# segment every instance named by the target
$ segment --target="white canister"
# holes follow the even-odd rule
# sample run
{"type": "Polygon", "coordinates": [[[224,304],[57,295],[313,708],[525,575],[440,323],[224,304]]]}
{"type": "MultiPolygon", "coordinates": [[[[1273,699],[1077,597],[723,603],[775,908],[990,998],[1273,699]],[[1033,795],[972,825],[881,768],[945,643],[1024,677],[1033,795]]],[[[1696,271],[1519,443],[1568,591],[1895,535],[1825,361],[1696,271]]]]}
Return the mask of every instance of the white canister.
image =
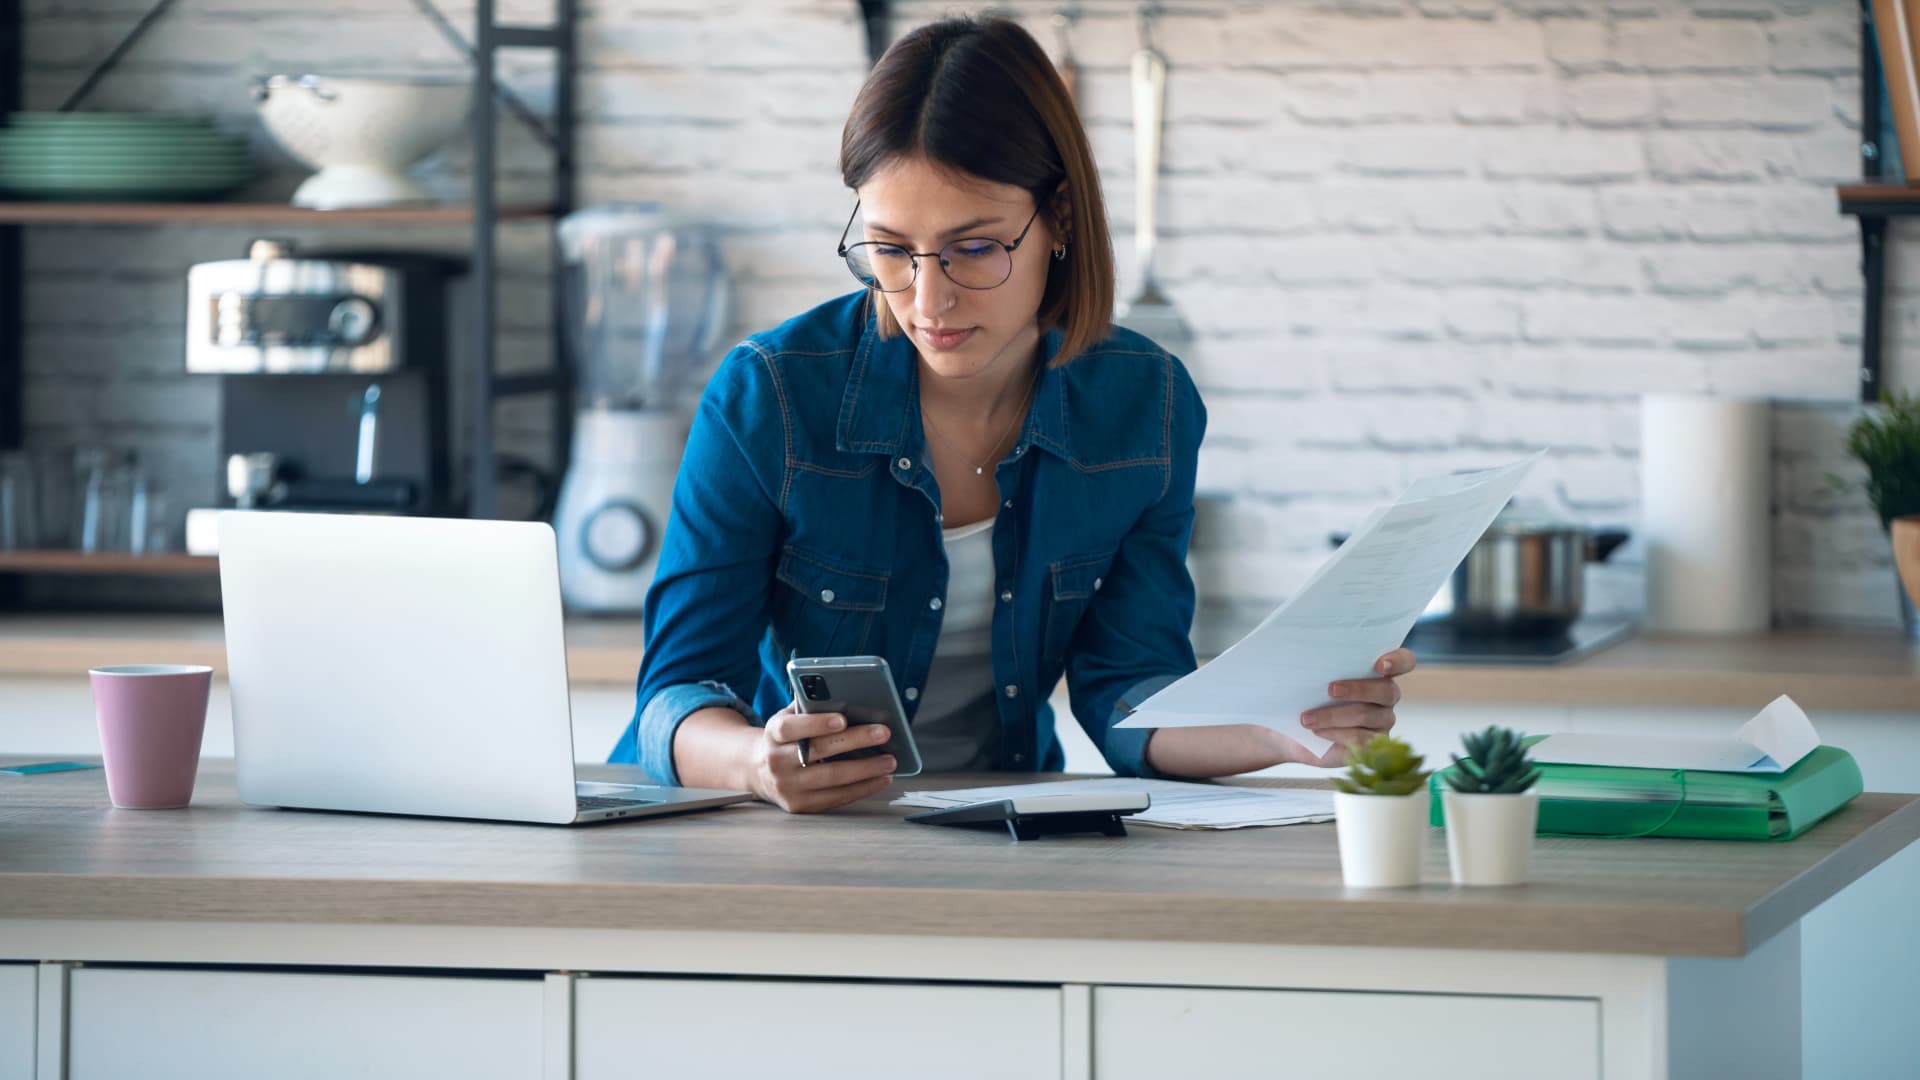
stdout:
{"type": "Polygon", "coordinates": [[[1444,786],[1442,794],[1450,873],[1454,884],[1489,886],[1520,884],[1528,880],[1531,854],[1537,824],[1539,802],[1537,789],[1513,794],[1467,794],[1444,786]]]}
{"type": "Polygon", "coordinates": [[[1404,796],[1334,793],[1336,825],[1343,879],[1349,887],[1399,887],[1419,884],[1426,843],[1430,798],[1426,788],[1404,796]]]}
{"type": "Polygon", "coordinates": [[[1641,460],[1642,518],[1639,534],[1646,552],[1647,628],[1656,631],[1696,633],[1745,633],[1763,631],[1771,625],[1772,564],[1771,405],[1766,401],[1679,395],[1647,395],[1642,403],[1641,460]]]}

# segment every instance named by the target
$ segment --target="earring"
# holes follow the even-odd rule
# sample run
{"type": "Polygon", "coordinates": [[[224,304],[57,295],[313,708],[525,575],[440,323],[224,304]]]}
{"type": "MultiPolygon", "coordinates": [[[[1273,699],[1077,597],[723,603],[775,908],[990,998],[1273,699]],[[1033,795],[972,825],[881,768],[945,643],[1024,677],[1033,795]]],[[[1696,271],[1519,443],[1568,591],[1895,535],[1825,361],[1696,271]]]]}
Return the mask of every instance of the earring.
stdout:
{"type": "Polygon", "coordinates": [[[1052,250],[1052,256],[1057,261],[1061,261],[1065,259],[1067,250],[1067,246],[1064,242],[1052,250]]]}

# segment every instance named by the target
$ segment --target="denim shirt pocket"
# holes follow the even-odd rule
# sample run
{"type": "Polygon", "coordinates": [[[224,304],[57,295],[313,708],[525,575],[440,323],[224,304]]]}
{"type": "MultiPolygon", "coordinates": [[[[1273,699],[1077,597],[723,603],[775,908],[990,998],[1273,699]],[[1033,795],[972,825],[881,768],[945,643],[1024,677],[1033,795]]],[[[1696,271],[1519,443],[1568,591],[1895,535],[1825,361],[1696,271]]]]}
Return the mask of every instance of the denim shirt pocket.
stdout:
{"type": "Polygon", "coordinates": [[[1110,551],[1103,554],[1074,556],[1049,564],[1049,597],[1045,608],[1042,638],[1044,663],[1049,669],[1061,659],[1095,591],[1102,587],[1104,576],[1110,568],[1115,552],[1110,551]]]}
{"type": "Polygon", "coordinates": [[[869,651],[875,616],[885,608],[889,574],[884,570],[850,564],[789,545],[782,550],[775,577],[785,588],[776,590],[773,615],[776,640],[782,652],[796,651],[803,656],[836,656],[864,654],[869,651]]]}

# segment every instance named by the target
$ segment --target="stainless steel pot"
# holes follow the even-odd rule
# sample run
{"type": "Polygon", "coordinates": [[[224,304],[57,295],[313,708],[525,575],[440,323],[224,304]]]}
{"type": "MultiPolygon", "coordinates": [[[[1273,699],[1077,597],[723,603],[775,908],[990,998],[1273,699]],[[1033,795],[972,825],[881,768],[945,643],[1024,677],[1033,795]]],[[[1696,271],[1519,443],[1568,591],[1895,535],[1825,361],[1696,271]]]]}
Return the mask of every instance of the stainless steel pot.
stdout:
{"type": "MultiPolygon", "coordinates": [[[[1582,614],[1585,566],[1590,562],[1603,562],[1631,536],[1626,530],[1595,530],[1510,510],[1504,512],[1475,544],[1421,616],[1421,623],[1439,623],[1462,633],[1493,636],[1549,636],[1564,633],[1582,614]]],[[[1333,537],[1336,545],[1345,540],[1344,534],[1333,537]]]]}
{"type": "Polygon", "coordinates": [[[1630,537],[1626,530],[1589,530],[1576,525],[1502,515],[1476,543],[1422,617],[1422,621],[1443,621],[1464,633],[1544,636],[1562,633],[1580,617],[1583,603],[1584,569],[1589,562],[1603,562],[1630,537]]]}

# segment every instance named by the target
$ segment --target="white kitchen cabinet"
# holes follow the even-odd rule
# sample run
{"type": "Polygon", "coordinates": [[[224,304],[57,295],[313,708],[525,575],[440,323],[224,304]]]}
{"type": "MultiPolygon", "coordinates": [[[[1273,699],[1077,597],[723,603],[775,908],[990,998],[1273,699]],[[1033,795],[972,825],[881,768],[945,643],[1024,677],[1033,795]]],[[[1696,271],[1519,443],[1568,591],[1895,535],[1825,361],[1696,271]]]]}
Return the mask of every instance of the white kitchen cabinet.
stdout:
{"type": "Polygon", "coordinates": [[[1093,992],[1094,1080],[1166,1080],[1171,1077],[1204,1076],[1212,1080],[1340,1077],[1346,1080],[1538,1080],[1596,1080],[1600,1075],[1600,1008],[1593,999],[1098,986],[1093,992]]]}
{"type": "Polygon", "coordinates": [[[37,966],[28,964],[0,964],[0,1080],[32,1080],[35,1074],[37,1005],[37,966]]]}
{"type": "Polygon", "coordinates": [[[658,1077],[688,1080],[773,1076],[788,1080],[1041,1080],[1061,1077],[1062,1011],[1059,989],[872,983],[671,980],[595,977],[577,983],[574,1000],[575,1080],[658,1077]]]}
{"type": "Polygon", "coordinates": [[[347,1076],[407,1080],[436,1076],[522,1080],[542,1074],[543,984],[539,978],[473,978],[82,967],[72,972],[69,1002],[69,1080],[192,1078],[196,1080],[304,1080],[347,1076]]]}

